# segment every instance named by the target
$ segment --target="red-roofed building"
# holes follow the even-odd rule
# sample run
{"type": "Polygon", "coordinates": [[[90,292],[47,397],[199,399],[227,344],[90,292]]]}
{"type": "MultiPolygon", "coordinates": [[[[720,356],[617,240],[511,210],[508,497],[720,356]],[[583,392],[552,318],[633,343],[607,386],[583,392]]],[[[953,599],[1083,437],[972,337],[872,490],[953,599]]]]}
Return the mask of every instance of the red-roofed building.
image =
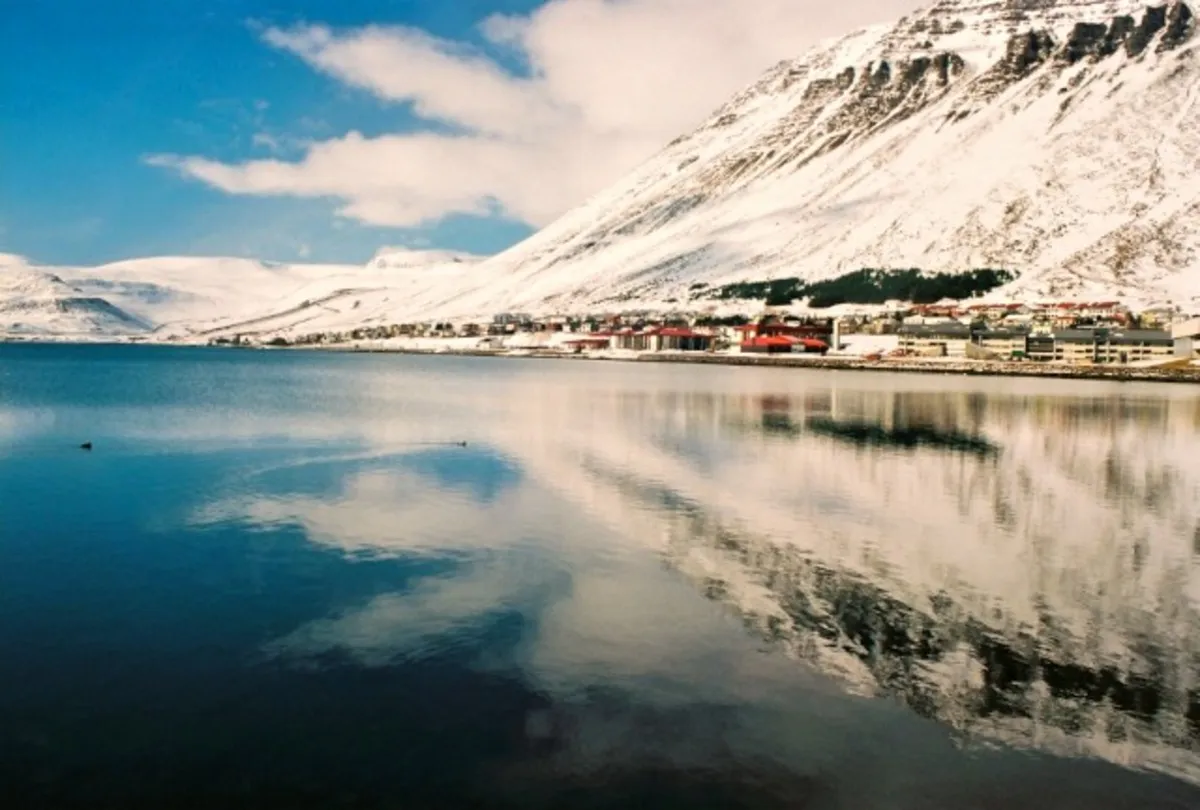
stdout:
{"type": "Polygon", "coordinates": [[[734,327],[743,342],[760,337],[779,337],[808,338],[827,339],[832,333],[832,326],[825,324],[815,324],[811,323],[791,324],[772,321],[762,323],[753,323],[734,327]]]}
{"type": "Polygon", "coordinates": [[[740,343],[741,352],[754,353],[789,353],[796,352],[825,354],[829,348],[829,344],[817,338],[805,337],[795,337],[784,335],[766,335],[753,337],[740,343]]]}
{"type": "Polygon", "coordinates": [[[712,341],[712,335],[681,327],[653,327],[638,331],[627,329],[615,333],[612,344],[614,348],[636,351],[704,351],[710,348],[712,341]]]}

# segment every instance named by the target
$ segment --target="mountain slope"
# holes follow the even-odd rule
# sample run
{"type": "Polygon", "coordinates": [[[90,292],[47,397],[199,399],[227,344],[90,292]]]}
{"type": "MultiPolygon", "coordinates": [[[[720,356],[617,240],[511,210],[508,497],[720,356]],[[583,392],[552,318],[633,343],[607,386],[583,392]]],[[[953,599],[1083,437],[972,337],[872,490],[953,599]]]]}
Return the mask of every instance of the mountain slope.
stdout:
{"type": "Polygon", "coordinates": [[[297,334],[346,331],[356,328],[396,323],[419,311],[424,317],[433,302],[446,291],[464,286],[468,275],[478,264],[480,257],[451,251],[419,251],[400,248],[383,248],[365,268],[349,268],[322,276],[246,314],[190,324],[190,331],[205,337],[230,334],[261,335],[276,333],[297,334]]]}
{"type": "Polygon", "coordinates": [[[273,264],[247,259],[223,257],[156,257],[118,262],[90,268],[54,268],[55,272],[88,294],[103,298],[144,320],[165,335],[191,333],[200,324],[217,319],[225,320],[249,316],[275,304],[279,299],[307,286],[343,275],[363,272],[362,268],[346,265],[273,264]]]}
{"type": "Polygon", "coordinates": [[[676,141],[621,182],[521,244],[483,264],[469,289],[442,290],[438,311],[481,315],[504,308],[560,309],[685,297],[691,284],[790,276],[819,280],[862,267],[917,267],[936,272],[998,265],[1023,274],[1008,295],[1062,297],[1102,293],[1140,300],[1200,301],[1200,240],[1193,226],[1200,211],[1200,76],[1191,8],[1182,3],[1148,8],[1127,0],[944,0],[895,24],[862,30],[777,66],[711,116],[698,130],[676,141]]]}
{"type": "Polygon", "coordinates": [[[32,267],[22,258],[0,254],[0,334],[76,337],[91,335],[109,337],[140,335],[148,339],[206,340],[216,335],[349,330],[361,326],[393,323],[412,310],[424,311],[436,298],[465,285],[465,275],[477,265],[481,257],[450,251],[384,248],[366,265],[277,264],[230,257],[151,257],[91,267],[32,267]],[[90,320],[79,314],[88,311],[90,320]]]}
{"type": "Polygon", "coordinates": [[[145,333],[150,327],[149,323],[104,299],[89,294],[52,273],[22,265],[0,266],[0,335],[6,334],[30,337],[59,336],[77,337],[126,335],[145,333]]]}

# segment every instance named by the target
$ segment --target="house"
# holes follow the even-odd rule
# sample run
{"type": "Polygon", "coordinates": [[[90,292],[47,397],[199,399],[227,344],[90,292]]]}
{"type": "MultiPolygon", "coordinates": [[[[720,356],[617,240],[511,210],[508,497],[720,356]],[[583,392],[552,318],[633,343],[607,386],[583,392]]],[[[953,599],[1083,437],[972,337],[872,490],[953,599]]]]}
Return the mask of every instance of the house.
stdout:
{"type": "Polygon", "coordinates": [[[832,323],[785,323],[774,320],[766,320],[756,323],[751,323],[734,327],[743,343],[758,337],[777,337],[782,336],[798,338],[816,338],[827,342],[833,331],[832,323]]]}
{"type": "Polygon", "coordinates": [[[627,327],[615,331],[611,338],[611,348],[630,351],[649,351],[649,339],[642,331],[627,327]]]}
{"type": "Polygon", "coordinates": [[[919,305],[912,308],[911,313],[922,318],[958,319],[963,313],[957,306],[947,305],[919,305]]]}
{"type": "Polygon", "coordinates": [[[592,351],[605,350],[609,349],[612,343],[612,336],[605,333],[593,333],[585,337],[577,338],[566,341],[563,344],[568,351],[575,353],[580,353],[584,351],[592,351]]]}
{"type": "Polygon", "coordinates": [[[1077,305],[1076,311],[1079,317],[1123,323],[1128,321],[1128,312],[1118,301],[1104,301],[1100,302],[1090,302],[1077,305]]]}
{"type": "Polygon", "coordinates": [[[794,343],[790,338],[783,336],[755,336],[742,341],[740,345],[740,350],[745,353],[763,353],[767,354],[784,353],[789,353],[793,351],[794,343]]]}
{"type": "Polygon", "coordinates": [[[1177,311],[1175,307],[1169,306],[1161,306],[1143,310],[1138,313],[1138,319],[1139,325],[1143,328],[1171,328],[1171,325],[1177,316],[1177,311]]]}
{"type": "Polygon", "coordinates": [[[956,322],[947,322],[934,324],[904,324],[897,330],[900,349],[906,353],[929,356],[965,357],[967,350],[967,345],[971,340],[971,326],[956,322]]]}
{"type": "Polygon", "coordinates": [[[795,352],[825,354],[829,349],[829,344],[817,338],[807,337],[794,337],[786,335],[769,335],[754,337],[740,343],[741,352],[756,353],[791,353],[795,352]]]}
{"type": "Polygon", "coordinates": [[[1158,330],[1116,330],[1101,328],[1087,329],[1068,329],[1055,332],[1053,336],[1055,347],[1054,359],[1059,362],[1070,363],[1128,363],[1173,356],[1175,352],[1175,342],[1170,333],[1158,330]]]}
{"type": "Polygon", "coordinates": [[[532,319],[531,316],[525,313],[500,313],[493,316],[493,324],[503,327],[511,325],[513,326],[530,323],[532,319]]]}
{"type": "Polygon", "coordinates": [[[1200,350],[1200,318],[1193,318],[1172,326],[1171,333],[1173,341],[1173,350],[1176,357],[1196,357],[1200,350]]]}
{"type": "Polygon", "coordinates": [[[613,348],[635,351],[706,351],[712,346],[713,335],[696,331],[686,327],[651,327],[637,330],[630,328],[617,331],[613,336],[612,343],[613,348]]]}
{"type": "Polygon", "coordinates": [[[652,351],[706,351],[712,346],[712,335],[700,332],[684,327],[661,327],[647,332],[652,338],[652,351]]]}

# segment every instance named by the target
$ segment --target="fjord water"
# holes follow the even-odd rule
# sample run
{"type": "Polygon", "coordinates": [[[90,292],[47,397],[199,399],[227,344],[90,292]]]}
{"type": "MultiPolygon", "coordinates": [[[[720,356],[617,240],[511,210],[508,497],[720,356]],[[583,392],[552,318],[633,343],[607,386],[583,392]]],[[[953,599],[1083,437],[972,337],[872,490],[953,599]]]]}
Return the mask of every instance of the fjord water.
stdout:
{"type": "Polygon", "coordinates": [[[472,807],[1107,808],[1200,807],[1200,397],[1193,387],[638,364],[132,347],[0,345],[0,800],[5,808],[403,808],[472,807]]]}

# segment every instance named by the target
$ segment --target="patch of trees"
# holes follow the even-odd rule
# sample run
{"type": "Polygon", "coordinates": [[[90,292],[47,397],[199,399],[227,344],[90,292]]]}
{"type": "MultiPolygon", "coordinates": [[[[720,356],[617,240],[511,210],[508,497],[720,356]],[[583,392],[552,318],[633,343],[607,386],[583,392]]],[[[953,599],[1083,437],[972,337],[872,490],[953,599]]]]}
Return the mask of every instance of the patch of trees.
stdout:
{"type": "Polygon", "coordinates": [[[763,281],[732,283],[712,290],[711,297],[722,299],[749,299],[764,300],[767,306],[783,306],[801,298],[809,298],[810,307],[824,308],[843,303],[862,304],[881,304],[890,300],[908,301],[917,304],[930,304],[943,299],[962,300],[978,296],[1016,279],[1016,274],[1005,269],[981,268],[958,273],[944,273],[926,274],[918,269],[891,270],[864,268],[828,280],[806,283],[795,277],[763,281]]]}
{"type": "Polygon", "coordinates": [[[748,317],[741,315],[717,316],[710,316],[704,315],[696,318],[695,325],[700,327],[713,326],[739,326],[746,325],[749,321],[748,317]]]}
{"type": "Polygon", "coordinates": [[[806,286],[799,278],[791,277],[766,281],[737,282],[719,287],[712,291],[712,296],[722,300],[765,299],[770,306],[784,305],[798,298],[803,297],[806,286]]]}

